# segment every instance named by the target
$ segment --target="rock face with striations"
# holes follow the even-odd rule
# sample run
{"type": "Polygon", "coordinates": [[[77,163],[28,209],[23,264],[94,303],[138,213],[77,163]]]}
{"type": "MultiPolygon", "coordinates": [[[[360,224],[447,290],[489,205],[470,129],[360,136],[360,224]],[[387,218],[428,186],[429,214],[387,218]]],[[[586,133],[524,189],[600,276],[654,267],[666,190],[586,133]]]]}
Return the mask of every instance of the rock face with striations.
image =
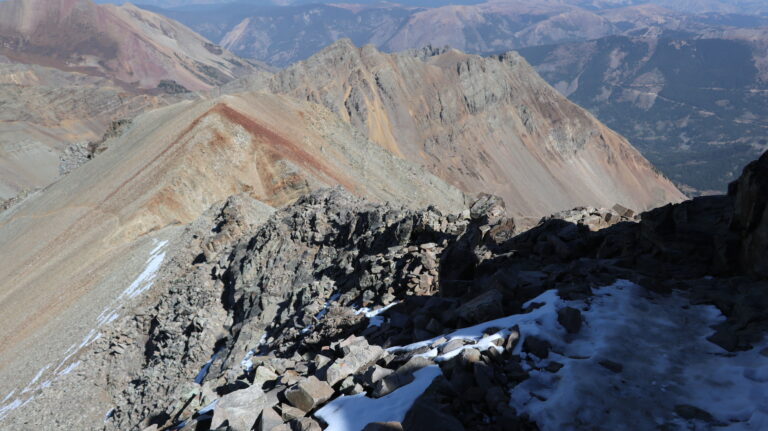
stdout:
{"type": "Polygon", "coordinates": [[[341,40],[307,60],[293,65],[276,75],[270,85],[272,90],[324,105],[395,155],[421,164],[434,174],[465,191],[472,193],[486,192],[501,196],[506,202],[511,214],[538,217],[581,205],[611,208],[616,202],[639,211],[682,200],[683,195],[661,175],[623,138],[600,123],[586,111],[571,103],[543,81],[521,56],[512,52],[496,57],[485,58],[452,50],[427,49],[398,54],[384,54],[369,46],[357,48],[348,40],[341,40]]]}

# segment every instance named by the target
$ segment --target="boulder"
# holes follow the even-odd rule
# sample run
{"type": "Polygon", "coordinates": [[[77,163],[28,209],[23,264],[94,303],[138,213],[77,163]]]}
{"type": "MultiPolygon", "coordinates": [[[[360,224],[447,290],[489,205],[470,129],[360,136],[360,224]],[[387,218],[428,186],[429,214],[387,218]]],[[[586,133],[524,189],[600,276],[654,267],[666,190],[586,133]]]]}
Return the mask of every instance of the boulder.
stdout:
{"type": "Polygon", "coordinates": [[[623,206],[619,204],[615,204],[612,208],[613,212],[614,211],[620,216],[624,218],[630,219],[634,217],[635,216],[635,212],[634,211],[623,206]]]}
{"type": "Polygon", "coordinates": [[[284,404],[280,406],[281,415],[280,415],[282,422],[289,422],[293,420],[302,418],[306,416],[305,411],[295,407],[288,405],[284,404]]]}
{"type": "Polygon", "coordinates": [[[414,404],[407,414],[402,425],[404,430],[429,430],[452,431],[464,431],[464,427],[460,421],[439,407],[440,406],[428,399],[418,399],[414,404]]]}
{"type": "Polygon", "coordinates": [[[475,323],[487,321],[499,317],[503,314],[503,306],[502,308],[503,296],[499,291],[494,289],[485,292],[460,306],[457,311],[459,317],[470,323],[475,323]]]}
{"type": "Polygon", "coordinates": [[[313,410],[317,406],[326,402],[334,395],[334,391],[328,383],[321,381],[314,376],[310,376],[287,389],[284,394],[286,399],[294,406],[306,412],[313,410]]]}
{"type": "Polygon", "coordinates": [[[304,417],[305,418],[296,419],[290,422],[291,430],[294,431],[322,431],[322,427],[312,418],[304,417]]]}
{"type": "Polygon", "coordinates": [[[376,362],[380,358],[384,355],[385,351],[379,346],[370,346],[365,339],[361,337],[357,337],[354,341],[343,346],[344,356],[334,361],[325,371],[325,379],[330,385],[334,385],[348,376],[355,374],[376,362]]]}
{"type": "Polygon", "coordinates": [[[372,386],[379,381],[394,372],[393,370],[381,367],[377,365],[373,365],[366,370],[363,374],[361,380],[364,384],[368,386],[372,386]]]}
{"type": "Polygon", "coordinates": [[[549,352],[551,345],[548,341],[532,336],[527,336],[523,343],[523,350],[527,353],[533,354],[541,359],[545,359],[549,356],[549,352]]]}
{"type": "Polygon", "coordinates": [[[581,312],[577,309],[570,307],[565,307],[557,311],[558,318],[558,322],[565,329],[567,333],[572,334],[578,333],[580,331],[582,323],[582,317],[581,312]]]}
{"type": "Polygon", "coordinates": [[[270,431],[274,428],[279,426],[283,424],[284,422],[280,415],[273,408],[269,408],[263,410],[259,418],[258,424],[256,428],[257,431],[270,431]]]}
{"type": "Polygon", "coordinates": [[[462,347],[466,344],[465,339],[458,338],[450,341],[440,348],[440,353],[443,354],[449,353],[458,349],[462,347]]]}
{"type": "Polygon", "coordinates": [[[224,422],[228,422],[230,430],[235,431],[250,431],[254,426],[260,414],[266,409],[273,407],[278,403],[277,395],[274,390],[266,393],[256,384],[247,388],[230,393],[220,398],[213,410],[213,416],[211,424],[212,429],[219,428],[224,422]]]}
{"type": "Polygon", "coordinates": [[[265,366],[261,365],[256,368],[254,376],[254,385],[262,385],[267,382],[277,380],[279,376],[273,371],[265,366]]]}

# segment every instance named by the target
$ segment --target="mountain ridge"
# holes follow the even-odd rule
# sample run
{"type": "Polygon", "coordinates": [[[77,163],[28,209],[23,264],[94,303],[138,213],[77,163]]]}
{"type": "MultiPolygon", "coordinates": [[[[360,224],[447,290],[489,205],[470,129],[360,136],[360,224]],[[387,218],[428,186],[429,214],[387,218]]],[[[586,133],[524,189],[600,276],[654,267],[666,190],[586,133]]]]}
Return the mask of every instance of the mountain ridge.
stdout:
{"type": "Polygon", "coordinates": [[[322,104],[352,124],[386,149],[425,166],[434,174],[470,193],[489,192],[504,197],[514,215],[539,216],[580,204],[609,207],[616,203],[640,209],[650,208],[657,203],[679,200],[683,196],[662,177],[623,139],[606,128],[587,112],[569,102],[549,87],[518,54],[510,53],[494,58],[484,58],[459,52],[428,49],[402,54],[384,54],[369,46],[357,48],[348,40],[341,40],[316,55],[277,74],[269,83],[271,90],[322,104]],[[555,199],[536,198],[551,195],[559,196],[555,199]],[[610,187],[603,181],[612,178],[610,187]],[[639,178],[652,179],[651,184],[639,178]],[[556,200],[561,207],[551,206],[556,200]],[[515,169],[525,172],[522,177],[515,169]]]}

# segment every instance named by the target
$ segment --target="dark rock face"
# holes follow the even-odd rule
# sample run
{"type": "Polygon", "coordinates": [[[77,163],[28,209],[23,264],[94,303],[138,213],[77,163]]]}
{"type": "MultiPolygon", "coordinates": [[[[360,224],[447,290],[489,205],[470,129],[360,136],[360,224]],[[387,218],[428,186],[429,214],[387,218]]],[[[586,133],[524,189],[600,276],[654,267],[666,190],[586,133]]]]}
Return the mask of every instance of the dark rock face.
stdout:
{"type": "Polygon", "coordinates": [[[729,196],[734,199],[734,212],[733,227],[741,236],[741,262],[745,270],[761,276],[768,276],[768,151],[759,159],[749,164],[745,169],[741,177],[729,186],[729,196]]]}

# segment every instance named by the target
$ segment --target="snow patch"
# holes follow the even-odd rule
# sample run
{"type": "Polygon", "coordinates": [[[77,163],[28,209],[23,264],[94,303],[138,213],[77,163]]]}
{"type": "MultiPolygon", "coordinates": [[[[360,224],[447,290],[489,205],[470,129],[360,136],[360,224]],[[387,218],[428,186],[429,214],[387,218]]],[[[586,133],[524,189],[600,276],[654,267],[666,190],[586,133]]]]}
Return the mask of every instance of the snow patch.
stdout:
{"type": "Polygon", "coordinates": [[[0,420],[1,420],[6,417],[9,413],[21,406],[24,402],[18,399],[14,399],[11,403],[1,406],[0,407],[0,420]]]}
{"type": "MultiPolygon", "coordinates": [[[[323,308],[314,316],[315,320],[318,321],[322,319],[326,315],[329,310],[331,304],[336,301],[340,298],[340,293],[336,293],[331,296],[325,303],[323,308]]],[[[301,330],[301,334],[305,334],[310,332],[315,325],[311,324],[301,330]]]]}
{"type": "Polygon", "coordinates": [[[384,323],[386,319],[380,315],[401,302],[402,301],[395,301],[381,308],[374,310],[372,310],[367,307],[363,307],[359,309],[355,312],[356,315],[363,314],[369,319],[368,327],[379,327],[384,323]]]}
{"type": "Polygon", "coordinates": [[[35,389],[35,384],[42,376],[47,369],[51,367],[50,363],[39,370],[38,372],[28,384],[22,391],[22,394],[30,391],[34,389],[35,389]]]}
{"type": "Polygon", "coordinates": [[[527,414],[542,430],[591,429],[596,423],[605,429],[624,429],[631,423],[633,429],[720,429],[749,430],[768,429],[768,361],[758,353],[763,346],[733,355],[705,339],[714,332],[709,328],[725,319],[713,306],[692,306],[682,293],[662,296],[626,281],[620,281],[611,286],[595,290],[595,295],[587,300],[570,302],[570,306],[581,309],[585,321],[579,334],[569,335],[558,325],[556,313],[543,315],[538,325],[521,327],[521,337],[535,335],[552,343],[552,350],[545,360],[521,353],[530,371],[530,378],[511,390],[511,405],[521,414],[527,414]],[[713,418],[684,419],[675,413],[676,408],[682,411],[706,412],[713,418]],[[556,373],[545,371],[544,367],[554,360],[564,366],[556,373]]]}
{"type": "Polygon", "coordinates": [[[196,415],[201,416],[211,412],[215,409],[216,406],[220,399],[216,399],[198,411],[197,410],[196,415]]]}
{"type": "Polygon", "coordinates": [[[258,345],[253,349],[249,350],[241,361],[241,366],[244,371],[248,372],[252,371],[253,367],[253,362],[252,364],[251,358],[256,354],[257,350],[261,350],[261,347],[265,344],[267,340],[267,336],[266,331],[260,339],[258,345]]]}
{"type": "MultiPolygon", "coordinates": [[[[73,355],[102,337],[102,333],[97,330],[102,326],[111,323],[119,317],[118,311],[126,300],[133,299],[151,287],[166,256],[164,250],[169,241],[161,241],[154,239],[154,246],[142,272],[112,303],[103,310],[96,320],[96,327],[91,329],[79,345],[74,344],[64,352],[64,357],[52,371],[54,376],[52,380],[48,380],[36,385],[37,382],[52,365],[50,364],[41,369],[27,386],[22,390],[21,394],[50,387],[56,378],[68,374],[80,365],[80,361],[72,363],[65,367],[65,365],[73,355]]],[[[0,407],[0,419],[4,418],[10,411],[23,406],[30,402],[34,397],[22,401],[16,398],[8,404],[0,407]]],[[[11,391],[2,402],[7,401],[13,397],[15,391],[11,391]]]]}
{"type": "Polygon", "coordinates": [[[438,366],[432,365],[414,372],[414,381],[381,398],[376,399],[367,397],[363,394],[348,396],[342,396],[330,402],[315,413],[316,417],[320,418],[328,424],[326,431],[360,431],[368,424],[374,422],[402,422],[415,401],[427,388],[441,372],[438,366]]]}
{"type": "Polygon", "coordinates": [[[59,376],[67,375],[68,374],[78,367],[81,363],[81,361],[78,361],[71,364],[63,370],[56,374],[59,376]]]}
{"type": "Polygon", "coordinates": [[[169,241],[160,241],[150,254],[150,257],[147,262],[144,271],[130,284],[128,288],[123,291],[119,298],[120,299],[127,298],[132,299],[138,296],[150,288],[153,284],[156,276],[165,258],[166,253],[162,250],[169,241]]]}

